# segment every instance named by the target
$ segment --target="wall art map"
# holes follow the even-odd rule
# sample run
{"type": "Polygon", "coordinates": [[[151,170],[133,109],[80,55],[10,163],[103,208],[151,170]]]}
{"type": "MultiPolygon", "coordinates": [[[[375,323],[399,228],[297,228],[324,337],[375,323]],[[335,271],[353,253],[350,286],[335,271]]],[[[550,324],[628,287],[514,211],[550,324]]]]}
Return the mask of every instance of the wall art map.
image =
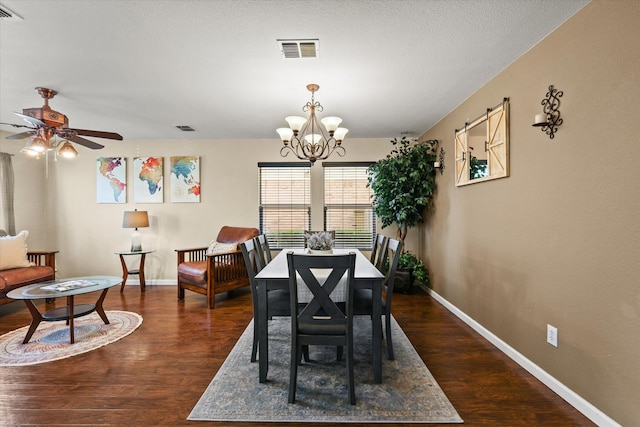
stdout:
{"type": "Polygon", "coordinates": [[[164,162],[162,157],[135,157],[133,161],[134,183],[134,202],[139,203],[163,203],[164,183],[163,175],[164,171],[164,162]]]}
{"type": "Polygon", "coordinates": [[[126,203],[126,159],[121,157],[99,157],[97,160],[97,177],[96,181],[97,185],[97,203],[126,203]]]}
{"type": "Polygon", "coordinates": [[[172,156],[170,159],[170,166],[171,170],[170,174],[171,182],[171,202],[195,203],[200,202],[200,164],[199,157],[195,156],[172,156]]]}

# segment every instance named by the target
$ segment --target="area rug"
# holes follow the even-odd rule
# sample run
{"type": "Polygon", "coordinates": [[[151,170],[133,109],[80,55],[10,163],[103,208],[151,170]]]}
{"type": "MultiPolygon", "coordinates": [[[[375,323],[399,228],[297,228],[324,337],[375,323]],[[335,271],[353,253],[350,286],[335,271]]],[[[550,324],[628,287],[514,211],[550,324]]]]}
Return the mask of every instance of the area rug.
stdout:
{"type": "Polygon", "coordinates": [[[136,313],[124,311],[105,311],[110,324],[105,324],[97,313],[74,319],[74,344],[70,344],[69,328],[65,321],[47,322],[42,322],[27,344],[22,344],[29,326],[23,327],[0,336],[0,366],[19,366],[32,365],[66,358],[90,351],[114,342],[130,334],[142,324],[142,317],[136,313]]]}
{"type": "Polygon", "coordinates": [[[250,363],[253,325],[249,325],[190,414],[188,420],[203,421],[290,422],[363,423],[459,423],[463,422],[397,323],[392,319],[394,349],[396,360],[391,361],[383,354],[383,384],[374,384],[371,360],[371,323],[369,318],[360,316],[355,319],[355,359],[356,405],[350,405],[347,398],[346,366],[344,361],[336,362],[336,347],[311,346],[310,351],[311,362],[304,362],[299,366],[296,399],[295,405],[287,403],[289,375],[290,323],[289,318],[275,318],[269,322],[269,369],[267,382],[262,384],[258,380],[258,362],[250,363]]]}

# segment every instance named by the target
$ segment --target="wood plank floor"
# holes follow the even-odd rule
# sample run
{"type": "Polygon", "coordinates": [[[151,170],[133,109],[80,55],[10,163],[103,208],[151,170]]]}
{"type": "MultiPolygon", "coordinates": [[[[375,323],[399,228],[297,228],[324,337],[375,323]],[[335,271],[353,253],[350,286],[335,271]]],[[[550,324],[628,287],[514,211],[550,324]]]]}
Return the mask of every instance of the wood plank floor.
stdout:
{"type": "MultiPolygon", "coordinates": [[[[214,311],[208,310],[203,296],[188,292],[185,301],[177,301],[175,286],[148,286],[143,295],[137,286],[128,286],[122,294],[115,288],[109,291],[104,309],[136,311],[144,317],[143,325],[131,335],[117,342],[91,352],[63,360],[33,366],[0,368],[0,426],[36,425],[148,426],[228,425],[224,423],[187,422],[186,418],[252,317],[250,293],[245,289],[221,296],[214,311]]],[[[590,421],[487,342],[425,293],[419,291],[411,295],[394,295],[394,315],[448,397],[468,426],[592,426],[590,421]]],[[[20,301],[0,307],[0,335],[30,323],[30,314],[20,301]]],[[[84,296],[79,302],[93,302],[94,296],[84,296]]],[[[239,426],[259,424],[234,423],[239,426]]],[[[320,425],[305,423],[300,426],[320,425]]]]}

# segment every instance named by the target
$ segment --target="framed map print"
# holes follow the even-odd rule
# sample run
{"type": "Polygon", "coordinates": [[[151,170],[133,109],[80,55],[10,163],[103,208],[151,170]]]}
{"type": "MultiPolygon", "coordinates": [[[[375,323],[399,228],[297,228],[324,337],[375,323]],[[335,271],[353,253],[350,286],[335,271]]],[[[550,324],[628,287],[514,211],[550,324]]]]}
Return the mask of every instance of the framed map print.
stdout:
{"type": "Polygon", "coordinates": [[[134,181],[133,185],[134,191],[134,203],[162,203],[164,190],[164,163],[162,157],[134,157],[133,164],[134,181]]]}
{"type": "Polygon", "coordinates": [[[99,157],[97,160],[97,177],[96,181],[97,185],[97,203],[126,203],[126,159],[122,157],[99,157]]]}
{"type": "Polygon", "coordinates": [[[171,202],[182,203],[195,203],[200,202],[200,161],[198,156],[172,156],[170,158],[171,202]]]}

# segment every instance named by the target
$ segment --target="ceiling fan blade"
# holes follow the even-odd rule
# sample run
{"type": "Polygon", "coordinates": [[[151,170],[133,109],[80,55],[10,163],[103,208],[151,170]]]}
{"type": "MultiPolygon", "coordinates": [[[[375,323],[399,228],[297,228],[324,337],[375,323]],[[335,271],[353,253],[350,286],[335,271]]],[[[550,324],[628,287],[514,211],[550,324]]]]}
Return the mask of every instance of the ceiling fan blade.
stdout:
{"type": "Polygon", "coordinates": [[[38,127],[48,126],[41,120],[35,118],[21,113],[15,112],[13,113],[20,117],[25,121],[33,126],[38,127]]]}
{"type": "Polygon", "coordinates": [[[31,130],[31,131],[22,132],[17,134],[14,134],[10,136],[6,137],[6,139],[12,139],[10,140],[17,139],[22,139],[36,134],[36,132],[35,130],[31,130]]]}
{"type": "Polygon", "coordinates": [[[94,142],[86,139],[79,136],[70,135],[64,137],[69,140],[84,146],[91,149],[100,149],[104,147],[103,145],[94,142]]]}
{"type": "Polygon", "coordinates": [[[100,131],[69,128],[69,130],[73,131],[79,135],[95,137],[107,139],[123,140],[123,137],[117,133],[100,131]]]}

